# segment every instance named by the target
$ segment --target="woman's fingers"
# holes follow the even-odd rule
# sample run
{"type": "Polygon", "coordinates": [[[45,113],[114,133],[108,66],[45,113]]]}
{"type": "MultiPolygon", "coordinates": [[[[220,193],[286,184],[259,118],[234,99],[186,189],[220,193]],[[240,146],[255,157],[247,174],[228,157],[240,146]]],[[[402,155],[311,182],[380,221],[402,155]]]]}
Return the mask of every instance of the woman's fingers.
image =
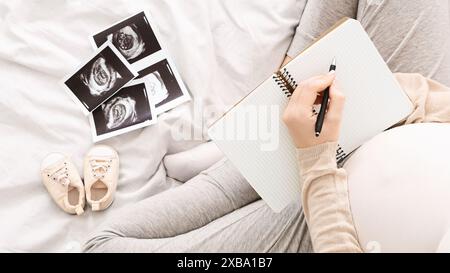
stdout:
{"type": "Polygon", "coordinates": [[[283,115],[283,121],[287,126],[297,148],[306,148],[329,142],[334,142],[339,139],[341,119],[345,101],[345,97],[338,89],[334,81],[336,76],[333,74],[329,74],[310,79],[301,83],[294,93],[283,115]],[[328,104],[328,111],[325,116],[325,120],[324,129],[319,138],[314,135],[317,118],[312,116],[312,107],[318,99],[321,104],[321,98],[319,95],[328,87],[330,87],[330,98],[328,104]]]}
{"type": "Polygon", "coordinates": [[[332,85],[335,79],[335,72],[324,75],[317,76],[307,80],[303,81],[298,87],[293,94],[287,107],[293,109],[290,109],[298,112],[306,116],[311,117],[313,105],[317,105],[322,103],[323,91],[332,85]]]}
{"type": "Polygon", "coordinates": [[[327,119],[331,121],[336,121],[341,119],[345,104],[345,96],[339,89],[336,83],[334,81],[330,88],[330,99],[328,109],[326,116],[326,120],[327,119]]]}
{"type": "Polygon", "coordinates": [[[335,73],[330,73],[325,75],[315,77],[305,81],[301,83],[294,94],[295,96],[291,97],[298,103],[304,106],[310,107],[314,105],[316,101],[319,94],[332,84],[335,78],[335,73]],[[299,93],[296,96],[295,93],[299,93]]]}
{"type": "Polygon", "coordinates": [[[322,103],[323,97],[323,93],[319,93],[317,96],[316,100],[314,104],[315,105],[320,105],[322,103]]]}

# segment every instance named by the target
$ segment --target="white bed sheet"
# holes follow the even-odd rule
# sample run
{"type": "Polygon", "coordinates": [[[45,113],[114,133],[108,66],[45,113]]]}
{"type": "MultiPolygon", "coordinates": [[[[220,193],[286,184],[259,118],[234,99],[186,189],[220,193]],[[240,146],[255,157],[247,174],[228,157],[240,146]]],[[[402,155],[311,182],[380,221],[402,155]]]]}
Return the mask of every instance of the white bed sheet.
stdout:
{"type": "Polygon", "coordinates": [[[201,125],[210,123],[215,117],[211,115],[200,115],[193,105],[198,105],[221,112],[258,85],[279,66],[289,45],[304,6],[305,0],[188,0],[148,0],[144,1],[108,0],[87,1],[79,0],[66,1],[56,0],[0,0],[0,250],[17,252],[76,251],[89,233],[111,213],[127,204],[137,202],[167,189],[175,185],[166,176],[166,170],[162,161],[165,155],[181,152],[196,146],[205,140],[180,140],[171,132],[181,120],[201,131],[201,125]],[[193,98],[192,102],[184,105],[163,116],[157,125],[114,138],[105,142],[117,149],[121,157],[120,179],[114,205],[105,212],[93,213],[89,210],[81,217],[67,215],[52,202],[41,182],[39,170],[41,160],[50,152],[57,151],[71,154],[80,171],[84,153],[92,146],[88,120],[58,85],[58,81],[92,53],[87,35],[143,9],[147,9],[151,14],[165,46],[173,58],[193,98]]]}

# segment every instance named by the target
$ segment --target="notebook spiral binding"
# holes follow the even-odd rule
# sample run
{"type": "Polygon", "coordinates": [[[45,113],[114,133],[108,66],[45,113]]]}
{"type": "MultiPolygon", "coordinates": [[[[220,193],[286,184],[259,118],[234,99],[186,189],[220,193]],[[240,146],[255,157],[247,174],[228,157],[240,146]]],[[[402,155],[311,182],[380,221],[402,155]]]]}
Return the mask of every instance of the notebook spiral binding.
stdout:
{"type": "Polygon", "coordinates": [[[290,98],[294,92],[298,85],[292,76],[285,67],[284,67],[282,71],[278,71],[273,77],[276,83],[281,89],[288,98],[290,98]]]}
{"type": "MultiPolygon", "coordinates": [[[[281,69],[283,70],[277,72],[273,77],[273,78],[284,94],[289,98],[291,97],[295,90],[298,86],[298,84],[293,77],[286,68],[281,69]]],[[[336,153],[336,159],[338,164],[342,163],[347,157],[347,155],[343,149],[339,144],[336,153]]],[[[313,114],[316,115],[318,114],[316,110],[313,107],[313,114]]]]}

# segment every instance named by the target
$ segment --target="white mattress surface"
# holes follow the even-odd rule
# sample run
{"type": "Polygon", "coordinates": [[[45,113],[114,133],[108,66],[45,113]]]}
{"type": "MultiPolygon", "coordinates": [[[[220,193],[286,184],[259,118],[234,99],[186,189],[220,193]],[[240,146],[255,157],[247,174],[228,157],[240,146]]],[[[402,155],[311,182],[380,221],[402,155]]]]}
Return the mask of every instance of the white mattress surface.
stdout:
{"type": "MultiPolygon", "coordinates": [[[[64,1],[56,0],[0,0],[0,247],[0,251],[24,252],[65,251],[77,251],[86,236],[108,216],[120,207],[142,200],[167,189],[175,185],[166,176],[166,169],[162,161],[165,155],[189,150],[204,141],[200,138],[193,140],[180,139],[173,133],[181,121],[201,132],[201,125],[210,123],[217,117],[209,113],[220,114],[276,70],[285,55],[303,8],[305,0],[248,0],[244,1],[234,0],[148,0],[144,1],[106,0],[85,1],[81,0],[64,1]],[[112,207],[105,212],[93,213],[89,210],[81,217],[67,215],[52,202],[40,180],[39,167],[42,160],[47,154],[57,151],[70,154],[80,171],[84,155],[93,144],[88,121],[59,85],[58,81],[93,53],[88,38],[90,34],[143,9],[149,11],[166,48],[173,58],[194,100],[162,116],[156,125],[105,141],[119,152],[121,161],[120,178],[116,199],[112,207]]],[[[176,176],[177,170],[170,170],[176,176]]]]}

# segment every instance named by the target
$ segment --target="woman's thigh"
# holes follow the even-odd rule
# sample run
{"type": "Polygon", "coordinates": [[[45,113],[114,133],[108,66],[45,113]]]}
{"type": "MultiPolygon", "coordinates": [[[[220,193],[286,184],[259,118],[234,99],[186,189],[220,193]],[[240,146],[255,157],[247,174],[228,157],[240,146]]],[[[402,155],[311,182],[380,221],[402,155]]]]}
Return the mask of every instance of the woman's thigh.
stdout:
{"type": "Polygon", "coordinates": [[[393,72],[418,73],[450,86],[450,0],[315,0],[308,2],[289,51],[289,56],[294,57],[317,39],[320,35],[333,26],[336,22],[344,17],[349,17],[359,20],[368,33],[386,62],[393,72]]]}
{"type": "MultiPolygon", "coordinates": [[[[307,226],[301,206],[297,204],[293,204],[280,213],[274,213],[263,201],[259,200],[234,211],[203,226],[185,233],[181,232],[177,235],[171,236],[163,236],[167,231],[155,227],[159,225],[165,226],[169,230],[173,229],[178,230],[183,228],[171,225],[192,225],[185,221],[182,223],[169,214],[165,216],[173,219],[161,219],[163,223],[159,223],[155,226],[148,222],[146,227],[123,221],[127,219],[116,219],[112,225],[108,225],[89,240],[83,250],[91,252],[256,252],[260,253],[273,252],[288,252],[293,253],[300,252],[304,253],[313,251],[307,226]],[[116,228],[125,225],[129,228],[116,228]]],[[[216,208],[205,208],[205,213],[216,208]]],[[[153,207],[146,207],[151,211],[153,207]]],[[[143,216],[138,213],[136,217],[143,216]]]]}
{"type": "Polygon", "coordinates": [[[107,221],[92,237],[85,245],[84,250],[95,252],[168,252],[191,251],[236,251],[249,252],[286,251],[290,252],[309,251],[311,246],[305,220],[300,205],[293,205],[279,214],[273,213],[259,198],[255,192],[228,160],[222,160],[210,168],[180,187],[170,190],[122,209],[107,221]]]}
{"type": "Polygon", "coordinates": [[[165,239],[149,240],[153,252],[256,252],[260,253],[275,252],[287,252],[291,253],[304,252],[312,252],[312,246],[305,219],[301,208],[298,204],[293,204],[280,213],[274,213],[261,199],[222,217],[196,230],[170,238],[165,239]]]}
{"type": "Polygon", "coordinates": [[[359,0],[357,18],[369,34],[381,54],[393,72],[418,73],[450,86],[450,0],[359,0]]]}

